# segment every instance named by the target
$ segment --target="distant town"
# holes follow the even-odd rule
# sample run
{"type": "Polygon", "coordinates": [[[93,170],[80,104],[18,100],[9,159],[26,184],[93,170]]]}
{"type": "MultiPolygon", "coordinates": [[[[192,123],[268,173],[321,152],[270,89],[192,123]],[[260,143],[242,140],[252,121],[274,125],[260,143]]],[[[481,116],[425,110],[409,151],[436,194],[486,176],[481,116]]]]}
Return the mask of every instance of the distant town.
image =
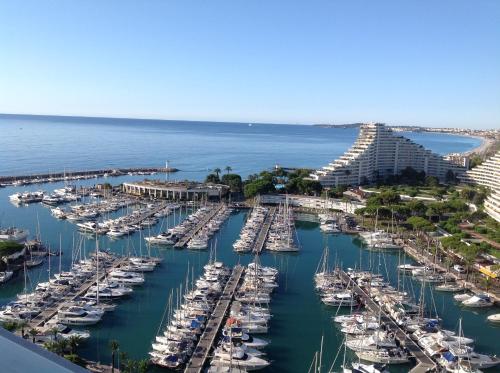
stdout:
{"type": "MultiPolygon", "coordinates": [[[[441,128],[418,126],[390,126],[393,131],[398,132],[422,132],[445,133],[461,135],[474,136],[495,139],[500,133],[499,129],[476,129],[454,128],[441,128]]],[[[349,124],[314,124],[314,126],[326,128],[358,128],[364,123],[353,123],[349,124]]]]}

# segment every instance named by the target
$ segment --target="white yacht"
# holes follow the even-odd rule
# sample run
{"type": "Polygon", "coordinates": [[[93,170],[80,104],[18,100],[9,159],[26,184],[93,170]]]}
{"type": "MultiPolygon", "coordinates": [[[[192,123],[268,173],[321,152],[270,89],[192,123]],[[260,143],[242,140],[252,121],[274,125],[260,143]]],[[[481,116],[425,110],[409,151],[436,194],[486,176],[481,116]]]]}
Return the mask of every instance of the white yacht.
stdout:
{"type": "Polygon", "coordinates": [[[498,314],[493,314],[488,316],[487,319],[489,321],[493,323],[500,323],[500,313],[496,313],[498,314]]]}
{"type": "Polygon", "coordinates": [[[58,322],[65,325],[92,325],[97,323],[101,320],[102,316],[102,312],[96,311],[88,311],[81,307],[74,306],[64,309],[59,309],[57,316],[58,322]]]}
{"type": "Polygon", "coordinates": [[[214,353],[214,356],[211,363],[211,366],[220,367],[225,367],[234,365],[245,370],[250,371],[262,369],[270,365],[269,361],[255,356],[250,355],[241,350],[237,350],[232,353],[227,352],[220,348],[217,348],[214,353]]]}
{"type": "Polygon", "coordinates": [[[109,280],[128,285],[140,285],[144,283],[144,277],[142,274],[135,272],[128,272],[116,269],[112,271],[108,274],[108,276],[109,280]]]}
{"type": "Polygon", "coordinates": [[[398,348],[394,349],[383,349],[364,351],[357,351],[356,354],[361,360],[377,363],[386,364],[404,364],[409,362],[409,356],[401,349],[398,348]]]}
{"type": "Polygon", "coordinates": [[[13,276],[13,271],[4,271],[0,272],[0,284],[9,281],[13,276]]]}
{"type": "Polygon", "coordinates": [[[327,295],[322,297],[322,302],[330,306],[340,306],[355,307],[359,304],[358,300],[354,298],[353,294],[350,292],[345,292],[341,293],[335,293],[331,295],[327,295]]]}
{"type": "Polygon", "coordinates": [[[0,241],[12,241],[20,243],[24,242],[27,238],[29,234],[27,230],[10,227],[12,228],[0,229],[0,241]]]}
{"type": "Polygon", "coordinates": [[[343,373],[388,373],[390,372],[386,369],[385,365],[379,364],[370,365],[359,363],[352,363],[352,369],[347,368],[343,368],[343,373]]]}
{"type": "Polygon", "coordinates": [[[461,304],[466,307],[477,308],[479,308],[490,307],[494,305],[494,303],[490,297],[486,295],[482,294],[480,295],[475,295],[463,301],[462,302],[461,304]]]}

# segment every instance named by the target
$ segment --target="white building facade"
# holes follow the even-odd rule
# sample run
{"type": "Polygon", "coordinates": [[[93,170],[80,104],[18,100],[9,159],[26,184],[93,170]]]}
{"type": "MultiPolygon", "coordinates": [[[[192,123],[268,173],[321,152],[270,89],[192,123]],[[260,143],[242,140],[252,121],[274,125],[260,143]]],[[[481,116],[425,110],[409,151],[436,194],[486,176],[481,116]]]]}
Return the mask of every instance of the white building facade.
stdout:
{"type": "Polygon", "coordinates": [[[484,202],[484,208],[485,212],[497,221],[500,222],[500,150],[495,155],[489,158],[480,165],[473,168],[460,177],[463,182],[471,184],[476,184],[484,186],[490,189],[491,193],[484,202]]]}
{"type": "Polygon", "coordinates": [[[353,146],[343,155],[338,159],[312,174],[311,178],[320,182],[325,187],[334,187],[342,185],[357,185],[374,181],[378,178],[384,179],[389,176],[400,174],[405,168],[410,167],[419,172],[424,171],[426,175],[436,177],[443,182],[450,170],[455,176],[464,172],[465,168],[446,160],[441,156],[402,136],[395,135],[391,129],[380,123],[372,123],[361,126],[359,135],[353,146]]]}

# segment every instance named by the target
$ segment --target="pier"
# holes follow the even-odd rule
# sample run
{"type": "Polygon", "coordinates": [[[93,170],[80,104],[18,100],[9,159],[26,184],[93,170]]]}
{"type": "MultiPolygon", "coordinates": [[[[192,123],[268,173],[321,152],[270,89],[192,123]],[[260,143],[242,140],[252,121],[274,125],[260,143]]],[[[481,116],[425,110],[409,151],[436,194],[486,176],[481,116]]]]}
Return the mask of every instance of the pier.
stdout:
{"type": "Polygon", "coordinates": [[[139,224],[145,220],[153,216],[160,211],[168,207],[168,203],[162,203],[157,206],[158,207],[153,208],[149,211],[144,213],[127,223],[127,224],[132,225],[139,224]]]}
{"type": "Polygon", "coordinates": [[[230,306],[244,270],[243,266],[238,265],[234,267],[230,277],[226,284],[223,292],[217,303],[213,312],[208,321],[190,360],[186,366],[184,373],[201,373],[208,357],[208,355],[214,345],[215,339],[220,329],[230,306]]]}
{"type": "MultiPolygon", "coordinates": [[[[47,321],[51,319],[57,314],[60,307],[64,304],[72,301],[86,293],[89,288],[97,283],[95,275],[93,277],[81,285],[77,290],[71,291],[64,295],[60,300],[44,310],[34,318],[28,323],[28,327],[33,329],[36,328],[43,327],[47,321]]],[[[106,269],[102,269],[102,274],[99,275],[99,282],[106,277],[107,273],[121,266],[128,258],[115,258],[111,266],[106,269]]]]}
{"type": "Polygon", "coordinates": [[[275,215],[276,211],[276,207],[272,206],[274,207],[270,207],[266,217],[253,246],[252,252],[256,254],[260,254],[264,246],[267,236],[275,215]]]}
{"type": "Polygon", "coordinates": [[[352,290],[360,297],[364,305],[372,312],[377,315],[380,314],[381,323],[387,326],[390,331],[394,333],[395,336],[399,341],[417,361],[417,365],[408,372],[413,373],[422,373],[436,370],[436,364],[432,358],[418,346],[416,342],[412,340],[404,330],[390,317],[383,311],[381,307],[342,270],[339,270],[339,274],[341,279],[346,285],[351,286],[352,290]]]}
{"type": "Polygon", "coordinates": [[[11,183],[17,181],[21,181],[26,183],[50,182],[83,178],[87,178],[109,176],[120,176],[128,174],[140,174],[163,173],[171,173],[179,171],[178,169],[169,167],[170,168],[160,167],[140,167],[136,168],[129,168],[107,169],[80,171],[67,172],[69,171],[51,173],[27,175],[9,176],[0,176],[0,183],[11,183]]]}
{"type": "Polygon", "coordinates": [[[174,246],[174,247],[179,248],[186,246],[189,241],[204,227],[205,227],[208,222],[221,210],[224,205],[223,204],[219,204],[206,218],[201,221],[187,234],[178,241],[174,246]]]}

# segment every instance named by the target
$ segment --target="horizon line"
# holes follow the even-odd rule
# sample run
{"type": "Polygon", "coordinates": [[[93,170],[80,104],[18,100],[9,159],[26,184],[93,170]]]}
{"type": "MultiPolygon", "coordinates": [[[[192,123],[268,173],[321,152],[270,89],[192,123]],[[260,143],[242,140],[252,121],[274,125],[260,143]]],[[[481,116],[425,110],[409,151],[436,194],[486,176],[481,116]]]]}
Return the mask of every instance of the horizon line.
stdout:
{"type": "MultiPolygon", "coordinates": [[[[469,128],[453,127],[436,127],[424,125],[394,124],[388,124],[384,122],[369,122],[355,121],[348,123],[295,123],[281,123],[273,122],[251,121],[232,121],[210,120],[177,119],[156,118],[146,117],[133,117],[111,116],[70,115],[56,114],[43,114],[21,113],[0,113],[0,117],[23,117],[46,118],[52,117],[59,118],[92,119],[117,120],[117,119],[130,121],[137,120],[141,120],[155,122],[165,122],[169,121],[176,122],[205,123],[230,124],[244,124],[251,125],[255,124],[260,125],[279,125],[302,126],[351,126],[372,123],[382,123],[390,127],[402,127],[448,129],[470,130],[469,128]]],[[[495,128],[483,128],[481,129],[473,129],[473,131],[478,130],[484,131],[495,130],[495,128]]]]}

